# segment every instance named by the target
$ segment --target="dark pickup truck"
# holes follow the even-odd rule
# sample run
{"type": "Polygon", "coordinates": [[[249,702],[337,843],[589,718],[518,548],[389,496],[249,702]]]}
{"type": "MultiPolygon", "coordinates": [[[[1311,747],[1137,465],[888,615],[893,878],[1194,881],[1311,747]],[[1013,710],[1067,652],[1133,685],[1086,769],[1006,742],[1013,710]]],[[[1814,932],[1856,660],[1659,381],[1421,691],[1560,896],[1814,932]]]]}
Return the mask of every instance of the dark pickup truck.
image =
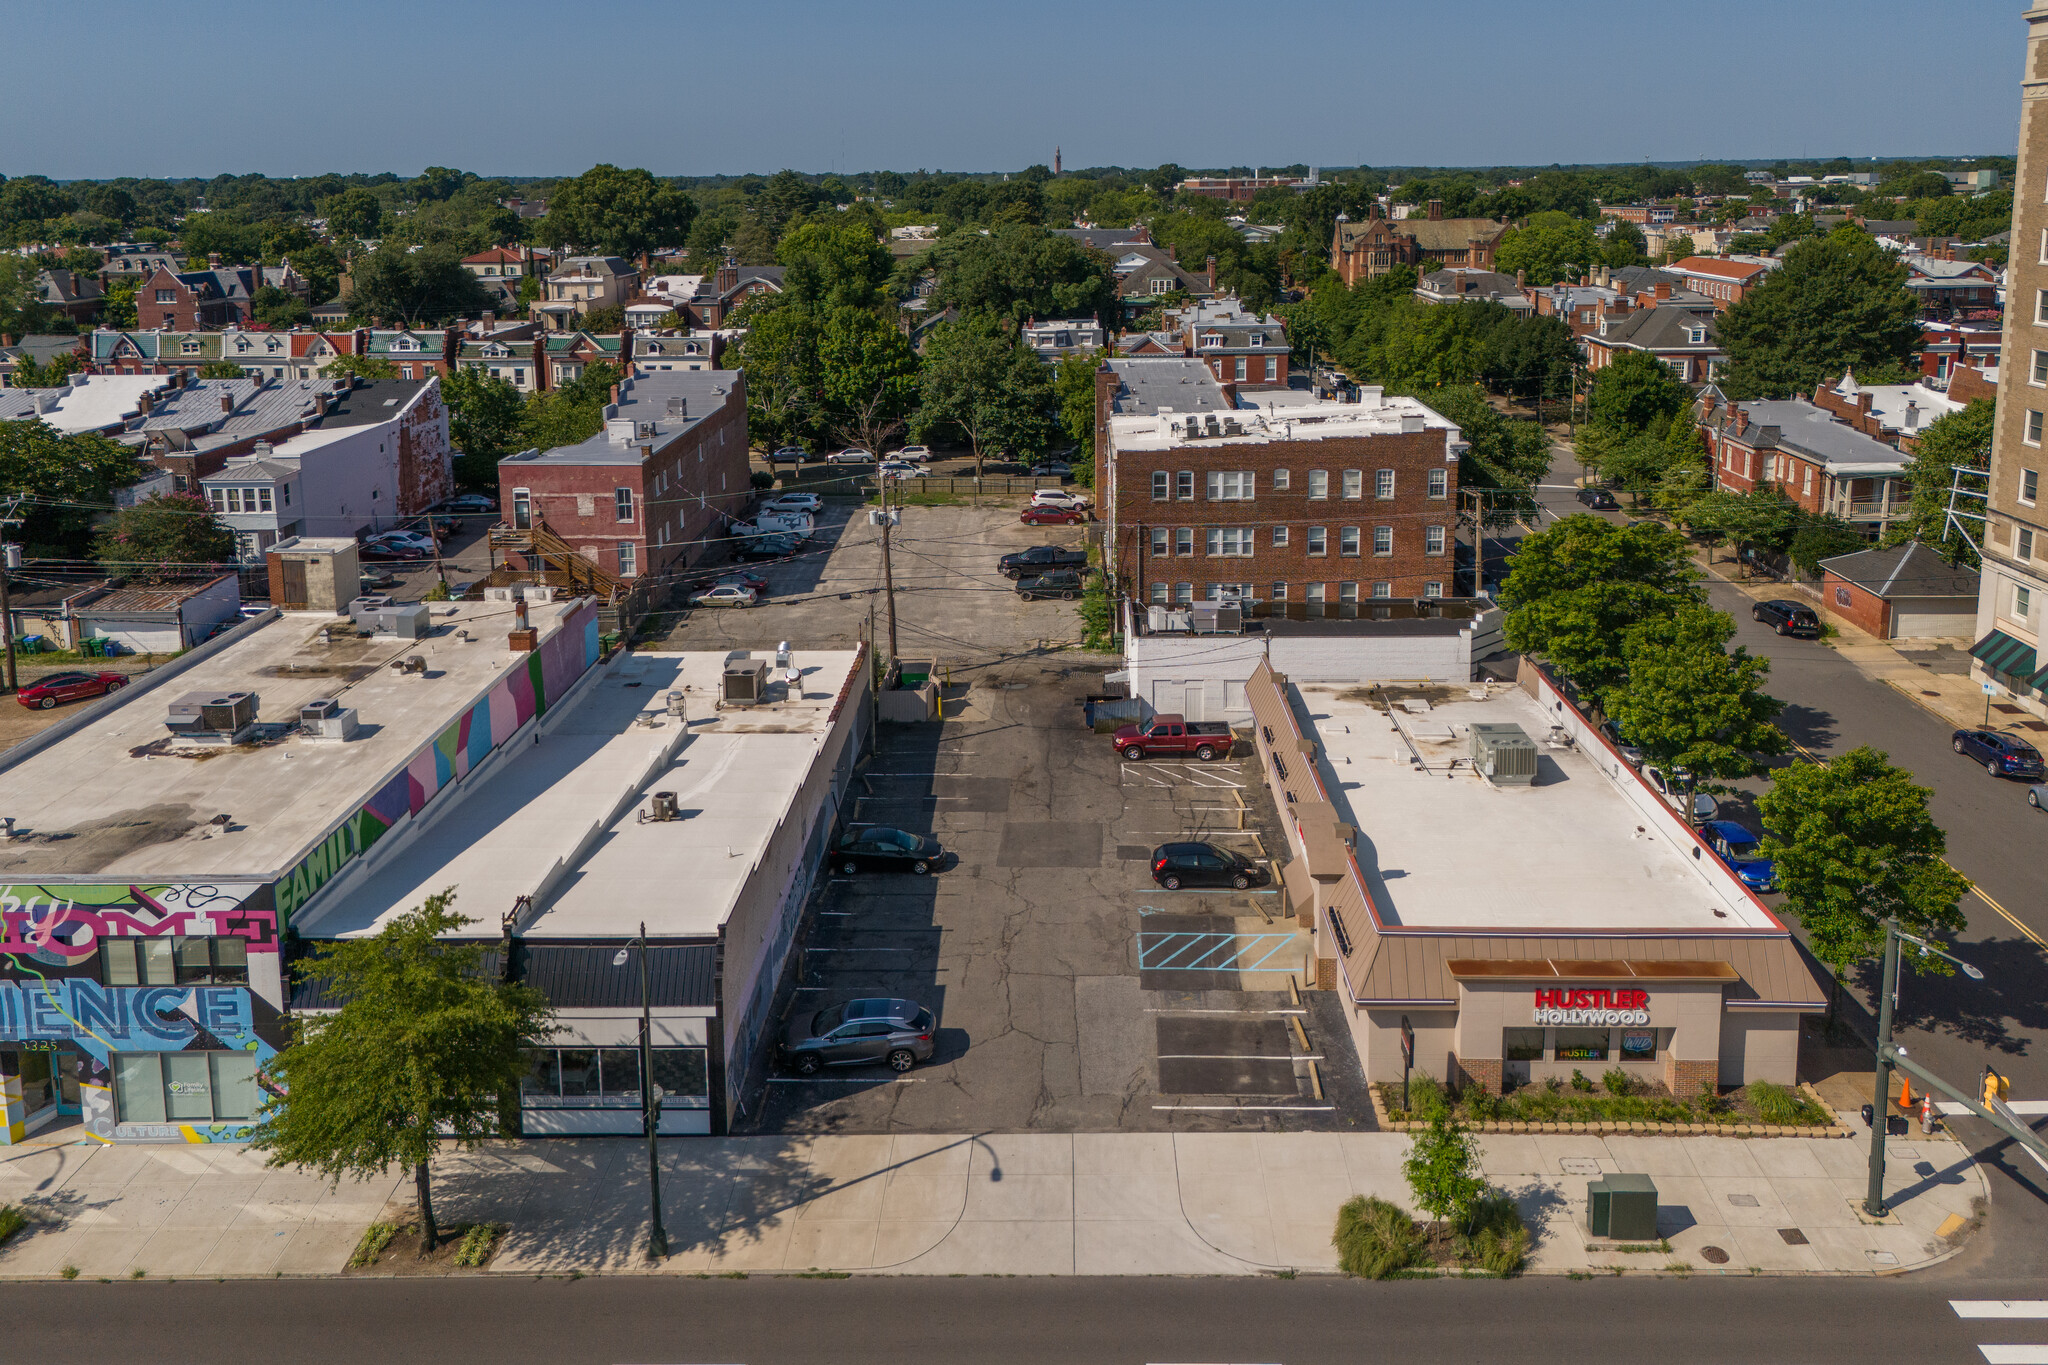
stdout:
{"type": "Polygon", "coordinates": [[[1127,760],[1140,760],[1150,754],[1189,753],[1204,761],[1228,756],[1234,740],[1229,725],[1221,722],[1188,722],[1179,714],[1158,714],[1143,725],[1124,726],[1115,732],[1112,745],[1127,760]]]}
{"type": "Polygon", "coordinates": [[[999,569],[1007,578],[1020,579],[1063,569],[1081,570],[1089,563],[1086,549],[1067,550],[1052,546],[1037,546],[1003,556],[999,561],[999,569]]]}
{"type": "Polygon", "coordinates": [[[1021,580],[1015,590],[1021,599],[1028,601],[1055,597],[1071,601],[1081,596],[1085,589],[1085,582],[1081,573],[1071,569],[1062,569],[1021,580]]]}

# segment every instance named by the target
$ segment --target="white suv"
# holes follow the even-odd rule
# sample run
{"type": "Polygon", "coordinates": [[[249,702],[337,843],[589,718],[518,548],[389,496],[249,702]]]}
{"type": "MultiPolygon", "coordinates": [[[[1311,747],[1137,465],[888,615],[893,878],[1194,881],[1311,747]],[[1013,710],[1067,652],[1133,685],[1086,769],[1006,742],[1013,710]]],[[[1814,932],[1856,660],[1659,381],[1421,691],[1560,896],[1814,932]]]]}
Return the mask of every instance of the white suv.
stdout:
{"type": "Polygon", "coordinates": [[[923,445],[908,445],[895,452],[893,458],[916,463],[927,463],[932,459],[932,454],[929,448],[923,445]]]}
{"type": "Polygon", "coordinates": [[[1090,500],[1080,495],[1061,488],[1040,489],[1033,493],[1032,506],[1046,506],[1078,510],[1086,509],[1092,506],[1090,500]]]}

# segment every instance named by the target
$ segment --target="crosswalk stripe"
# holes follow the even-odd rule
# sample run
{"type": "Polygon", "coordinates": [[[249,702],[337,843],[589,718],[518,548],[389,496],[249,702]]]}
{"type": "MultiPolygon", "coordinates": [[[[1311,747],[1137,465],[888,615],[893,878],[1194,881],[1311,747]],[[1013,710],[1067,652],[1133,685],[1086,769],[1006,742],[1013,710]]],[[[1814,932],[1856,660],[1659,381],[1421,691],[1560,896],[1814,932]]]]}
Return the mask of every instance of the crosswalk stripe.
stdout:
{"type": "Polygon", "coordinates": [[[1993,1300],[1952,1300],[1951,1305],[1959,1318],[2014,1319],[2048,1319],[2048,1300],[1997,1301],[1993,1300]]]}
{"type": "Polygon", "coordinates": [[[1989,1365],[2048,1365],[2048,1344],[2017,1344],[2013,1345],[1980,1345],[1979,1349],[1989,1365]]]}
{"type": "MultiPolygon", "coordinates": [[[[2048,1100],[2019,1100],[2006,1102],[2015,1114],[2025,1117],[2048,1116],[2048,1100]]],[[[1959,1116],[1971,1112],[1964,1105],[1955,1102],[1943,1101],[1936,1104],[1937,1111],[1946,1116],[1959,1116]]]]}

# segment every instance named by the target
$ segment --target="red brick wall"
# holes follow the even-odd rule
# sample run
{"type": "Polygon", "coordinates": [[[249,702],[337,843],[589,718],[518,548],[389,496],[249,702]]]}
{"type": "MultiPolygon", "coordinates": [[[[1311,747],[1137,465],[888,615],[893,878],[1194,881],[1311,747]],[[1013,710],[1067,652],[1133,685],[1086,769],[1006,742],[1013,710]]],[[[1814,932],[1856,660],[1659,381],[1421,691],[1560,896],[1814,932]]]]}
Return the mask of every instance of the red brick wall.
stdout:
{"type": "Polygon", "coordinates": [[[1446,433],[1439,428],[1413,433],[1254,443],[1195,443],[1164,450],[1120,452],[1115,463],[1117,525],[1111,531],[1118,572],[1132,597],[1148,601],[1153,581],[1190,582],[1199,600],[1207,583],[1253,583],[1261,601],[1269,600],[1273,583],[1286,582],[1289,603],[1304,603],[1309,582],[1323,583],[1331,615],[1342,600],[1341,584],[1356,583],[1360,602],[1371,600],[1375,582],[1390,582],[1390,597],[1422,597],[1430,581],[1452,595],[1458,469],[1445,461],[1446,433]],[[1252,501],[1208,501],[1206,475],[1211,470],[1251,471],[1255,476],[1252,501]],[[1252,527],[1254,550],[1250,556],[1206,554],[1207,529],[1252,527]],[[1194,474],[1194,499],[1152,500],[1152,474],[1166,471],[1171,495],[1182,470],[1194,474]],[[1383,501],[1374,496],[1376,470],[1394,469],[1396,497],[1383,501]],[[1392,527],[1393,554],[1379,557],[1372,552],[1374,527],[1392,527]],[[1342,473],[1349,468],[1361,471],[1361,497],[1343,498],[1342,473]],[[1438,500],[1426,496],[1428,471],[1446,472],[1446,495],[1438,500]],[[1312,470],[1328,473],[1328,498],[1308,497],[1312,470]],[[1444,527],[1442,554],[1426,554],[1426,527],[1444,527]],[[1325,531],[1325,554],[1309,553],[1309,530],[1317,526],[1325,531]],[[1342,529],[1359,529],[1357,555],[1342,553],[1342,529]],[[1168,555],[1152,554],[1151,531],[1168,530],[1168,555]],[[1190,530],[1192,554],[1180,555],[1174,533],[1183,527],[1190,530]],[[1274,491],[1274,472],[1285,469],[1290,477],[1287,491],[1274,491]],[[1275,548],[1272,534],[1282,526],[1288,532],[1286,546],[1275,548]]]}
{"type": "Polygon", "coordinates": [[[1824,575],[1821,589],[1822,603],[1830,613],[1846,620],[1879,639],[1888,639],[1890,635],[1889,604],[1861,587],[1847,582],[1829,570],[1824,575]]]}
{"type": "Polygon", "coordinates": [[[1981,398],[1996,400],[1998,385],[1987,379],[1982,371],[1967,364],[1959,364],[1951,367],[1947,392],[1951,399],[1965,403],[1981,398]]]}

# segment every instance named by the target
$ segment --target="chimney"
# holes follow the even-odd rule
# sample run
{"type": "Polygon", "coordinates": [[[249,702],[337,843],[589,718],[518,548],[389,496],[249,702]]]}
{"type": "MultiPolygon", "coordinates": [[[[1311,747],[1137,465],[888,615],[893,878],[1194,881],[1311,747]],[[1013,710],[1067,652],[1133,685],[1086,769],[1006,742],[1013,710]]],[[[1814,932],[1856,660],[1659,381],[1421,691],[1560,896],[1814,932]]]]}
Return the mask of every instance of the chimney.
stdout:
{"type": "Polygon", "coordinates": [[[219,268],[221,259],[219,253],[215,252],[208,252],[207,257],[208,269],[215,269],[219,268]]]}
{"type": "Polygon", "coordinates": [[[715,283],[717,292],[721,297],[737,285],[737,264],[735,259],[728,255],[723,260],[717,272],[715,283]]]}
{"type": "Polygon", "coordinates": [[[141,414],[146,417],[153,411],[153,405],[154,397],[152,392],[146,391],[139,397],[139,409],[141,414]]]}
{"type": "Polygon", "coordinates": [[[624,374],[630,376],[634,374],[633,357],[635,332],[631,326],[623,326],[621,333],[619,363],[624,374]]]}
{"type": "Polygon", "coordinates": [[[229,414],[233,412],[235,405],[234,399],[231,392],[223,391],[220,395],[220,411],[224,414],[229,414]]]}
{"type": "Polygon", "coordinates": [[[1438,199],[1432,199],[1428,201],[1428,218],[1433,221],[1442,220],[1442,201],[1438,199]]]}
{"type": "Polygon", "coordinates": [[[1213,255],[1208,255],[1206,259],[1206,267],[1207,288],[1213,294],[1216,288],[1216,276],[1217,258],[1213,255]]]}
{"type": "Polygon", "coordinates": [[[1659,300],[1669,300],[1671,293],[1671,285],[1667,282],[1661,282],[1655,285],[1654,297],[1659,300]]]}
{"type": "Polygon", "coordinates": [[[315,394],[315,415],[319,418],[324,418],[328,411],[329,397],[327,393],[321,392],[315,394]]]}
{"type": "Polygon", "coordinates": [[[1518,268],[1516,272],[1516,283],[1518,288],[1526,287],[1526,270],[1518,268]]]}
{"type": "Polygon", "coordinates": [[[482,331],[486,336],[495,328],[496,314],[491,310],[485,310],[481,316],[482,331]]]}

